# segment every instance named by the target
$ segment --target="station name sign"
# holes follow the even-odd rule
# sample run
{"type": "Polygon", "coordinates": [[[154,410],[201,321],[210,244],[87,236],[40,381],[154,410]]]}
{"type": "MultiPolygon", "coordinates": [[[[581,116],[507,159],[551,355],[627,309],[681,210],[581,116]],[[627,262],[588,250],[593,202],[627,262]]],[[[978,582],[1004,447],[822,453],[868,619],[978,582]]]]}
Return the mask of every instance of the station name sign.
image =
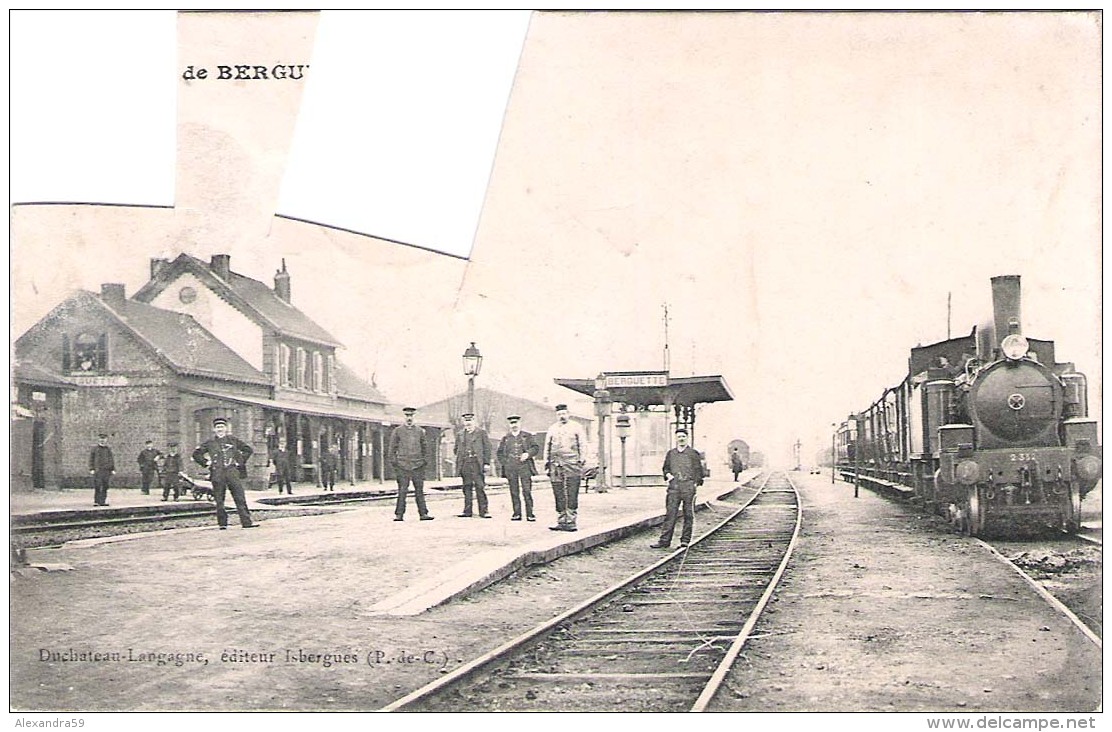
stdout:
{"type": "Polygon", "coordinates": [[[668,372],[648,372],[646,373],[624,374],[605,374],[605,388],[630,387],[668,387],[668,372]]]}

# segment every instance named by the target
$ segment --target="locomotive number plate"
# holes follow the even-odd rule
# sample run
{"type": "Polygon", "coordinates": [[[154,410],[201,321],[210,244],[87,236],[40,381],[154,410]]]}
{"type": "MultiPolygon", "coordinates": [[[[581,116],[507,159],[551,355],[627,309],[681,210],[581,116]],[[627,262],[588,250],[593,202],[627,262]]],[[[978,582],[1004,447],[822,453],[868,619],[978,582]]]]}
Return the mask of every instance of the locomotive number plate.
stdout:
{"type": "Polygon", "coordinates": [[[1009,461],[1014,462],[1023,462],[1035,460],[1035,454],[1031,453],[1009,453],[1009,461]]]}

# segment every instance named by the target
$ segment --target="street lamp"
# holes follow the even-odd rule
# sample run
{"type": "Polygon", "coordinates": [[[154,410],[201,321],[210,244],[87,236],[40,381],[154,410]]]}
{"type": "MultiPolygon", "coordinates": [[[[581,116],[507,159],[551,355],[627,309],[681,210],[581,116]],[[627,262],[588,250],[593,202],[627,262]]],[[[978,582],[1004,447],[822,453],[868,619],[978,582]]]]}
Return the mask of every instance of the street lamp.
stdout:
{"type": "Polygon", "coordinates": [[[836,423],[831,423],[832,435],[831,469],[831,484],[835,485],[836,461],[836,445],[837,427],[836,423]]]}
{"type": "Polygon", "coordinates": [[[629,434],[630,428],[630,417],[625,414],[621,414],[616,417],[615,425],[617,433],[621,442],[621,482],[620,486],[623,490],[627,488],[626,481],[626,440],[629,434]]]}
{"type": "Polygon", "coordinates": [[[464,373],[468,378],[468,412],[474,414],[475,410],[474,395],[474,379],[480,372],[482,361],[482,355],[476,347],[474,341],[470,345],[463,354],[463,365],[464,373]]]}
{"type": "Polygon", "coordinates": [[[608,491],[608,487],[606,471],[607,465],[605,446],[606,417],[609,413],[611,403],[610,394],[605,388],[606,384],[605,374],[601,373],[595,379],[595,391],[593,395],[596,405],[596,412],[599,419],[598,437],[599,443],[598,455],[599,459],[599,464],[597,488],[597,493],[604,493],[608,491]]]}

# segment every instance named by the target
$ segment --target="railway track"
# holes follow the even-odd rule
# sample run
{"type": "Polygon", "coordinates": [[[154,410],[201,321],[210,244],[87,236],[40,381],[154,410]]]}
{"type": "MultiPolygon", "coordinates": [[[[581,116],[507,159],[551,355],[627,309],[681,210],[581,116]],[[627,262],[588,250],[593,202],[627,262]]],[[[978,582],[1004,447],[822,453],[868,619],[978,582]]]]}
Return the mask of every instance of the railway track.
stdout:
{"type": "Polygon", "coordinates": [[[428,685],[385,707],[385,711],[534,711],[558,709],[568,711],[701,711],[710,702],[751,632],[785,569],[801,525],[800,501],[794,486],[785,474],[769,474],[760,489],[707,534],[619,584],[428,685]]]}
{"type": "Polygon", "coordinates": [[[147,509],[131,508],[108,514],[93,512],[62,512],[57,515],[43,514],[26,517],[15,517],[10,531],[16,535],[24,535],[72,530],[122,527],[140,524],[155,524],[180,519],[211,516],[215,514],[215,504],[206,502],[194,505],[187,504],[173,510],[161,510],[158,506],[147,509]]]}

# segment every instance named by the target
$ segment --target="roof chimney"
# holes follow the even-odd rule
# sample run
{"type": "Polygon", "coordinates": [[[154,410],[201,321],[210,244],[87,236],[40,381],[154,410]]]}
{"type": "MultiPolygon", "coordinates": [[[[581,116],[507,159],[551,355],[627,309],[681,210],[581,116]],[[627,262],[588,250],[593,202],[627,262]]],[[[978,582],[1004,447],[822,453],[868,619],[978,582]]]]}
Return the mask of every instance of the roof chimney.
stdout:
{"type": "Polygon", "coordinates": [[[105,283],[101,285],[101,298],[103,302],[112,308],[118,310],[123,308],[126,300],[125,285],[118,283],[105,283]]]}
{"type": "Polygon", "coordinates": [[[226,282],[230,281],[230,255],[226,254],[216,254],[211,256],[210,265],[210,270],[226,282]]]}
{"type": "Polygon", "coordinates": [[[150,258],[150,278],[154,280],[164,268],[169,265],[169,260],[164,258],[150,258]]]}
{"type": "Polygon", "coordinates": [[[275,274],[274,279],[274,289],[277,296],[288,304],[291,304],[291,285],[290,276],[286,268],[285,258],[282,258],[282,269],[275,274]]]}

